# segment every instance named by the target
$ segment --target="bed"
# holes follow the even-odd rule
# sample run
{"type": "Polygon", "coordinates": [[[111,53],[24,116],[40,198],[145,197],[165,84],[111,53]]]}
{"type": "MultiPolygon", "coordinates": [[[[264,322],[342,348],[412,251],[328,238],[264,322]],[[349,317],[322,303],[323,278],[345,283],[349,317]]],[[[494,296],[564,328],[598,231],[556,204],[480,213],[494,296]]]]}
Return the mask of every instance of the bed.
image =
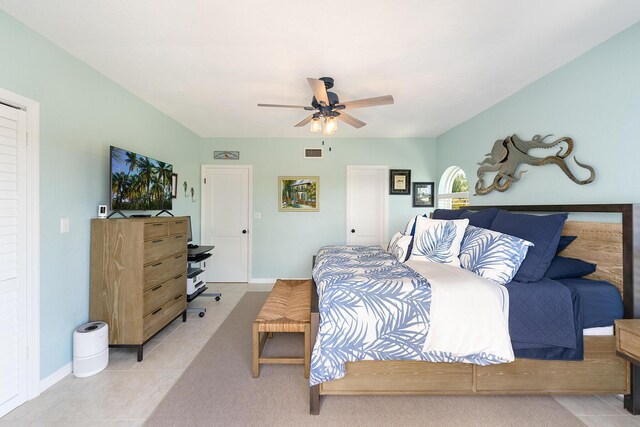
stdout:
{"type": "MultiPolygon", "coordinates": [[[[347,362],[344,376],[340,379],[324,381],[310,387],[310,412],[318,415],[320,408],[320,397],[324,395],[425,394],[625,394],[625,407],[635,414],[640,406],[637,395],[632,390],[638,372],[615,354],[615,337],[610,335],[586,335],[581,340],[580,360],[545,360],[520,357],[517,352],[513,363],[494,364],[446,363],[411,360],[370,360],[347,362]]],[[[634,260],[633,249],[640,240],[637,236],[640,226],[633,227],[640,219],[637,206],[630,204],[611,205],[493,206],[508,211],[532,212],[607,213],[619,214],[620,222],[567,221],[561,234],[579,237],[561,253],[565,256],[578,258],[597,264],[597,270],[586,277],[608,287],[601,292],[610,292],[612,284],[622,297],[625,318],[637,317],[639,305],[634,304],[634,263],[640,266],[640,260],[634,260]]],[[[313,348],[318,332],[320,317],[318,306],[317,289],[312,294],[311,335],[313,348]]],[[[585,291],[588,298],[590,282],[569,282],[567,286],[573,296],[585,291]]],[[[598,325],[601,320],[595,316],[588,326],[598,325]]],[[[472,207],[471,211],[490,207],[472,207]]]]}

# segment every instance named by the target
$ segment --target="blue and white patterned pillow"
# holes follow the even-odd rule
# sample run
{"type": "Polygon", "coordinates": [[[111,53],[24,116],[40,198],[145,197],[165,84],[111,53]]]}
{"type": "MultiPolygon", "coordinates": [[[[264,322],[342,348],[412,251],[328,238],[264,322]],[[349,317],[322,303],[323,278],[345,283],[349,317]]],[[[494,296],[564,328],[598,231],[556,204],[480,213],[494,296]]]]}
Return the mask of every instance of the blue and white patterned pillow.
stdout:
{"type": "Polygon", "coordinates": [[[526,256],[529,247],[534,246],[531,242],[506,234],[478,227],[468,226],[461,245],[460,254],[460,262],[462,267],[499,284],[506,284],[512,280],[526,256]]]}
{"type": "Polygon", "coordinates": [[[423,217],[417,217],[416,221],[412,252],[410,258],[412,260],[417,260],[449,264],[460,267],[460,261],[458,257],[460,249],[460,245],[469,221],[468,219],[454,220],[436,220],[423,217]]]}
{"type": "Polygon", "coordinates": [[[408,250],[412,240],[412,236],[403,234],[398,231],[392,238],[388,246],[387,251],[396,257],[402,263],[407,260],[409,255],[408,250]]]}

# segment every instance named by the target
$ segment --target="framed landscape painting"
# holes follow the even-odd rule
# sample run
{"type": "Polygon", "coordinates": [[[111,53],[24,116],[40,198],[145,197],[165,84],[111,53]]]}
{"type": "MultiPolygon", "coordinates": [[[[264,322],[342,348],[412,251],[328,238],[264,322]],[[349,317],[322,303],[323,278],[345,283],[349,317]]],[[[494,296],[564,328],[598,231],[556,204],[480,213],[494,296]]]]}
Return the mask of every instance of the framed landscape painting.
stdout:
{"type": "Polygon", "coordinates": [[[413,182],[413,207],[434,207],[434,182],[413,182]]]}
{"type": "Polygon", "coordinates": [[[278,189],[279,197],[279,211],[284,212],[319,212],[319,176],[281,176],[277,178],[279,183],[278,189]]]}

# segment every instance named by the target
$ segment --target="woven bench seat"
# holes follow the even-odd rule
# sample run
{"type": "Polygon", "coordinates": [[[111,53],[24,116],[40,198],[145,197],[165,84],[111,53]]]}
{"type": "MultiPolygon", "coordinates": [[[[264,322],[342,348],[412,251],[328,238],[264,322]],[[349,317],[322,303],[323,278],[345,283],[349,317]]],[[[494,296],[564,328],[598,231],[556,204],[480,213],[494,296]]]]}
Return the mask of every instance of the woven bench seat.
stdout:
{"type": "Polygon", "coordinates": [[[305,376],[309,378],[310,358],[310,318],[311,290],[312,284],[310,280],[282,280],[278,279],[260,312],[253,324],[253,356],[252,371],[253,377],[259,377],[260,371],[260,364],[304,364],[305,376]],[[304,357],[263,357],[261,354],[267,339],[274,333],[304,333],[304,357]]]}

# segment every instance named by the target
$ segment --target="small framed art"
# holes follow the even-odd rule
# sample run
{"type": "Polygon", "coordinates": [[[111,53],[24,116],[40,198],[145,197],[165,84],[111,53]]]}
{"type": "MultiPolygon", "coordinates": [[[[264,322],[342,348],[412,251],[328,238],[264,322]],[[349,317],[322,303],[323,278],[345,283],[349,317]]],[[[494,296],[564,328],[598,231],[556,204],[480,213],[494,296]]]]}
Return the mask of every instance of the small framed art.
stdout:
{"type": "Polygon", "coordinates": [[[171,197],[175,199],[176,197],[177,199],[177,193],[178,189],[177,188],[178,176],[176,173],[172,173],[171,178],[171,197]]]}
{"type": "Polygon", "coordinates": [[[390,193],[388,194],[399,194],[406,195],[410,194],[411,178],[410,180],[411,170],[403,170],[391,169],[390,172],[390,187],[389,185],[390,193]]]}
{"type": "Polygon", "coordinates": [[[240,151],[214,151],[214,159],[219,160],[239,160],[240,155],[240,151]]]}
{"type": "Polygon", "coordinates": [[[284,212],[319,212],[319,176],[281,176],[277,178],[279,183],[278,189],[279,195],[279,211],[284,212]]]}
{"type": "Polygon", "coordinates": [[[413,182],[413,207],[434,207],[434,182],[413,182]]]}

